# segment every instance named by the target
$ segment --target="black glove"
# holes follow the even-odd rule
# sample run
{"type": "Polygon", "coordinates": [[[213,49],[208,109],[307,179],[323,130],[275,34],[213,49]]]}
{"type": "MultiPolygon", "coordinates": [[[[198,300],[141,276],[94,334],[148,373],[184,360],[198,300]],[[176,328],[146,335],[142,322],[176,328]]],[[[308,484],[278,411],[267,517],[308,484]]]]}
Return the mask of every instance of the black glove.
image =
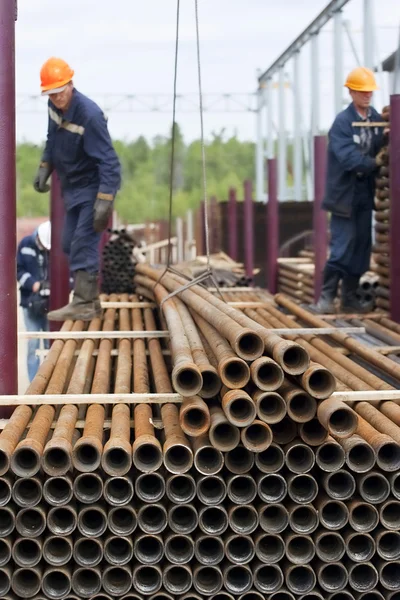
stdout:
{"type": "Polygon", "coordinates": [[[113,210],[113,203],[114,197],[110,194],[98,193],[94,207],[94,230],[99,233],[103,231],[107,228],[109,220],[112,214],[113,210]]]}
{"type": "Polygon", "coordinates": [[[45,193],[50,190],[50,186],[46,183],[51,174],[53,169],[51,165],[46,162],[42,162],[40,165],[34,180],[33,186],[36,191],[40,193],[45,193]]]}

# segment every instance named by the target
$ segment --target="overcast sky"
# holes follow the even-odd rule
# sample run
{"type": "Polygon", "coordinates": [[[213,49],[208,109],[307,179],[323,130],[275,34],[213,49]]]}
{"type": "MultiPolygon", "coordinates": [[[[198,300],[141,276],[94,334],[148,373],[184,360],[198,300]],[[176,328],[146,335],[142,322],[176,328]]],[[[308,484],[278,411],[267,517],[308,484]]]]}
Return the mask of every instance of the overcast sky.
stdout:
{"type": "MultiPolygon", "coordinates": [[[[110,130],[114,137],[132,139],[142,134],[150,139],[159,134],[165,134],[170,127],[171,115],[164,113],[135,113],[108,111],[102,94],[171,94],[173,87],[173,69],[175,34],[176,0],[70,0],[66,3],[52,0],[19,0],[19,17],[16,25],[17,95],[34,95],[39,93],[39,72],[42,64],[49,56],[59,56],[67,60],[75,71],[74,81],[77,88],[99,102],[108,114],[110,130]]],[[[203,90],[205,94],[235,92],[244,94],[256,90],[256,69],[265,70],[274,60],[327,4],[327,0],[199,0],[203,90]]],[[[194,0],[181,0],[180,55],[178,74],[178,92],[195,93],[197,89],[194,0]]],[[[400,0],[379,0],[379,16],[376,21],[379,56],[383,59],[394,50],[399,34],[400,0]]],[[[333,117],[332,84],[333,78],[332,23],[328,23],[321,35],[320,65],[322,112],[323,125],[327,125],[333,117]]],[[[38,143],[44,138],[47,122],[45,105],[39,102],[37,111],[32,113],[33,101],[23,104],[18,96],[17,123],[17,137],[38,143]]],[[[205,118],[206,135],[225,127],[228,133],[237,132],[242,139],[254,139],[255,131],[254,115],[250,113],[206,113],[205,118]]],[[[343,13],[350,20],[357,52],[362,56],[362,0],[351,0],[343,13]]],[[[196,113],[183,114],[178,112],[177,118],[188,142],[199,134],[199,117],[196,113]]],[[[309,48],[305,47],[301,57],[304,86],[303,102],[305,125],[309,118],[309,48]]],[[[357,65],[347,40],[345,40],[344,72],[357,65]]],[[[287,70],[290,78],[292,66],[288,63],[287,70]]],[[[376,99],[376,105],[381,105],[381,97],[376,99]]]]}

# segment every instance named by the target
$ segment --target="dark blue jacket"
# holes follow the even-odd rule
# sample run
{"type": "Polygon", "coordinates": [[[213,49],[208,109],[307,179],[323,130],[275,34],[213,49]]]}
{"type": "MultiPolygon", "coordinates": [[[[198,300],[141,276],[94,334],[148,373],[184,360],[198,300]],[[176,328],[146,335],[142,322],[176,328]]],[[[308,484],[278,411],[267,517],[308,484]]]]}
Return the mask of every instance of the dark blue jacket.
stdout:
{"type": "Polygon", "coordinates": [[[27,236],[22,239],[18,246],[17,255],[17,278],[20,290],[20,294],[21,298],[20,305],[24,307],[28,307],[28,300],[32,292],[32,288],[35,282],[40,281],[48,281],[49,277],[49,252],[45,250],[40,250],[36,243],[37,232],[36,231],[31,235],[27,236]]]}
{"type": "MultiPolygon", "coordinates": [[[[373,128],[371,146],[368,154],[363,154],[360,148],[360,128],[351,126],[354,121],[363,121],[352,103],[345,110],[338,114],[329,132],[328,138],[327,173],[326,181],[325,196],[322,207],[338,216],[350,217],[355,204],[356,196],[359,192],[361,183],[364,192],[368,197],[369,208],[373,208],[373,204],[375,188],[375,173],[377,169],[374,158],[381,148],[383,133],[381,128],[373,128]]],[[[381,117],[375,109],[371,108],[370,121],[380,121],[381,117]]]]}
{"type": "MultiPolygon", "coordinates": [[[[120,186],[121,178],[120,162],[113,147],[105,116],[99,106],[74,88],[71,104],[67,111],[63,113],[55,107],[49,98],[48,107],[49,119],[47,141],[42,160],[53,165],[59,175],[63,192],[86,188],[97,188],[97,193],[115,196],[120,186]]],[[[82,195],[77,194],[75,204],[82,202],[82,195]]],[[[74,194],[68,194],[70,198],[74,198],[74,194]]]]}

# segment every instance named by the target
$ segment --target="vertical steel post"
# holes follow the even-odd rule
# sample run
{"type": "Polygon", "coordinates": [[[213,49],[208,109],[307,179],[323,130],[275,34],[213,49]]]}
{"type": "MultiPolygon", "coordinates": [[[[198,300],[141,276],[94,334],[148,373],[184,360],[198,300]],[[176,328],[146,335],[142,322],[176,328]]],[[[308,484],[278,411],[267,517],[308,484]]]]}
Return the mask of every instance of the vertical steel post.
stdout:
{"type": "Polygon", "coordinates": [[[324,136],[314,136],[314,143],[315,168],[314,185],[314,197],[313,218],[314,240],[315,267],[314,282],[314,294],[315,302],[318,301],[321,291],[323,275],[323,270],[327,256],[327,244],[328,240],[327,227],[327,219],[326,212],[322,210],[322,202],[324,197],[327,162],[327,138],[324,136]]]}
{"type": "Polygon", "coordinates": [[[285,117],[285,80],[284,65],[282,65],[279,70],[279,132],[278,155],[278,196],[280,201],[285,201],[287,197],[286,183],[287,171],[286,144],[285,117]]]}
{"type": "Polygon", "coordinates": [[[342,10],[336,10],[334,14],[334,101],[335,115],[343,110],[343,25],[342,10]]]}
{"type": "Polygon", "coordinates": [[[264,157],[264,145],[262,121],[262,112],[264,105],[264,95],[263,86],[264,84],[260,83],[257,92],[256,128],[256,201],[263,201],[265,196],[264,193],[264,175],[263,171],[264,157]]]}
{"type": "Polygon", "coordinates": [[[390,96],[390,140],[389,144],[390,156],[390,250],[390,305],[391,317],[395,322],[400,322],[400,262],[398,258],[400,255],[400,238],[399,234],[400,220],[400,171],[398,167],[400,163],[400,94],[390,96]]]}
{"type": "Polygon", "coordinates": [[[204,201],[201,201],[200,206],[198,212],[197,220],[198,228],[198,249],[199,255],[204,255],[206,251],[205,238],[205,208],[204,201]]]}
{"type": "Polygon", "coordinates": [[[184,250],[183,227],[183,221],[181,217],[177,217],[176,220],[176,226],[177,248],[177,259],[178,263],[182,262],[184,259],[184,250]]]}
{"type": "MultiPolygon", "coordinates": [[[[0,394],[18,394],[17,353],[17,331],[16,256],[16,165],[15,126],[15,27],[16,9],[15,0],[1,0],[0,5],[0,229],[0,367],[0,394]]],[[[1,407],[0,412],[0,417],[7,418],[13,412],[13,407],[1,407]]]]}
{"type": "Polygon", "coordinates": [[[374,36],[373,4],[373,0],[363,0],[363,44],[364,62],[364,66],[369,68],[373,70],[375,66],[374,36]]]}
{"type": "Polygon", "coordinates": [[[252,281],[253,279],[254,257],[254,214],[253,215],[254,205],[252,195],[252,183],[249,179],[244,182],[244,223],[245,267],[246,276],[252,281]]]}
{"type": "MultiPolygon", "coordinates": [[[[319,134],[320,120],[320,94],[319,61],[319,33],[317,32],[311,36],[311,139],[308,137],[308,145],[310,157],[309,165],[310,164],[311,185],[307,186],[313,191],[313,184],[315,175],[314,156],[314,145],[313,141],[315,136],[319,134]]],[[[313,192],[309,197],[309,200],[314,200],[313,192]]]]}
{"type": "Polygon", "coordinates": [[[266,86],[267,110],[267,158],[273,158],[274,154],[274,145],[273,122],[273,92],[272,87],[273,85],[272,78],[268,78],[266,86]]]}
{"type": "Polygon", "coordinates": [[[237,222],[237,205],[236,188],[229,188],[228,207],[228,254],[233,260],[237,261],[238,257],[238,253],[237,222]]]}
{"type": "Polygon", "coordinates": [[[267,212],[266,216],[267,220],[267,285],[269,291],[274,295],[277,291],[278,267],[279,243],[279,209],[277,191],[277,162],[275,158],[267,160],[268,184],[268,195],[267,212]]]}
{"type": "MultiPolygon", "coordinates": [[[[53,171],[51,179],[50,206],[50,218],[52,227],[51,232],[50,271],[50,310],[55,310],[67,304],[69,300],[69,269],[68,260],[62,249],[62,232],[64,223],[65,213],[64,202],[62,196],[60,181],[55,170],[53,171]]],[[[50,327],[51,331],[56,331],[60,329],[61,322],[50,322],[50,327]]]]}
{"type": "Polygon", "coordinates": [[[301,124],[301,97],[300,74],[300,66],[299,64],[300,52],[296,52],[293,57],[293,70],[294,88],[293,92],[294,106],[294,144],[293,161],[294,167],[293,171],[294,177],[294,200],[298,201],[302,201],[303,177],[302,160],[303,162],[302,149],[301,124]]]}
{"type": "Polygon", "coordinates": [[[193,211],[189,209],[186,214],[186,229],[187,233],[186,252],[186,260],[191,260],[195,259],[196,255],[196,244],[194,236],[194,232],[193,211]]]}

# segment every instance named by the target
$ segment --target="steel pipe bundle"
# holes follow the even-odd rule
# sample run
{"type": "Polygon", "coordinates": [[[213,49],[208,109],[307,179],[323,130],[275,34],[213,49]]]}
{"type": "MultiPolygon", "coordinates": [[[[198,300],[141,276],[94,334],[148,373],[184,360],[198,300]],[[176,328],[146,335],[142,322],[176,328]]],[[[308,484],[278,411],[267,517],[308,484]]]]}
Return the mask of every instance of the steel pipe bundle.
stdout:
{"type": "Polygon", "coordinates": [[[114,292],[121,293],[131,293],[134,291],[133,280],[135,260],[133,253],[135,242],[129,234],[123,229],[110,231],[110,239],[103,248],[102,257],[102,292],[109,294],[114,292]]]}

